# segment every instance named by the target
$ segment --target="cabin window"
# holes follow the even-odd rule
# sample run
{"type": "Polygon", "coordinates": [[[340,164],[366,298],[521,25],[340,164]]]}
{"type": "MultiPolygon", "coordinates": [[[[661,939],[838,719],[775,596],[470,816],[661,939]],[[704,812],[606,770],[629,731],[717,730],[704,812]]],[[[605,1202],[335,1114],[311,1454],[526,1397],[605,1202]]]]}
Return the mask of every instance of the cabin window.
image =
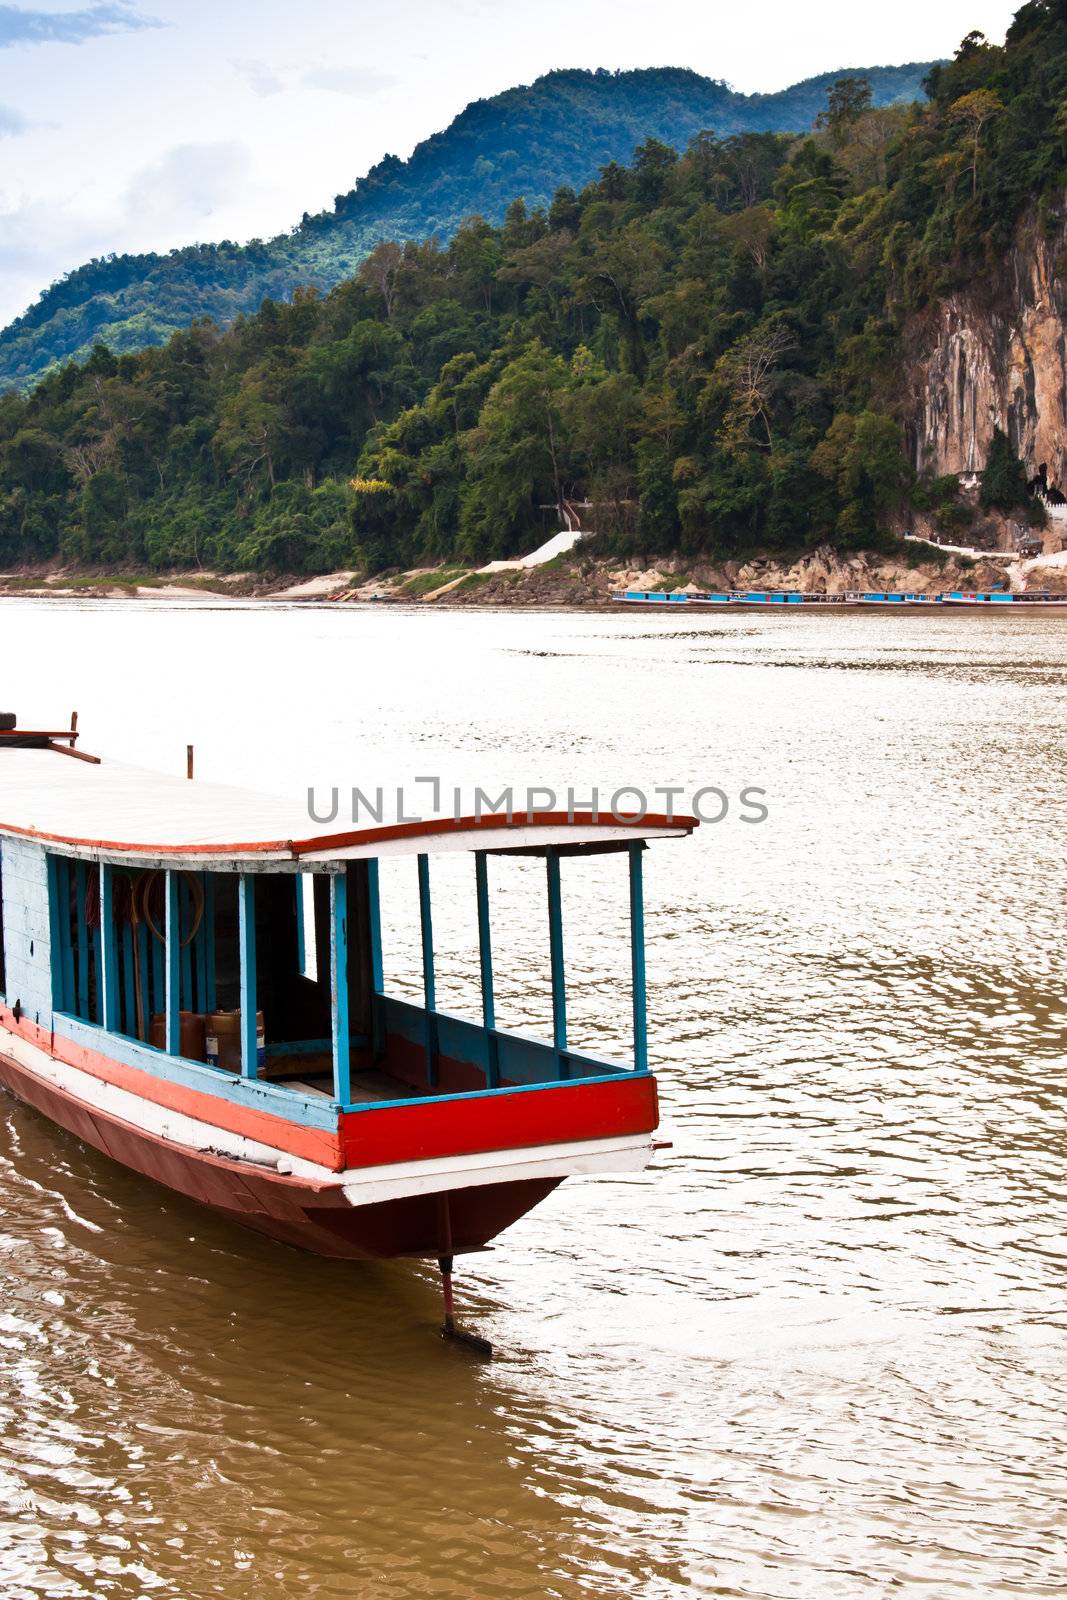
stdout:
{"type": "Polygon", "coordinates": [[[3,843],[0,841],[0,997],[4,997],[6,993],[6,981],[4,931],[4,897],[3,874],[3,843]]]}

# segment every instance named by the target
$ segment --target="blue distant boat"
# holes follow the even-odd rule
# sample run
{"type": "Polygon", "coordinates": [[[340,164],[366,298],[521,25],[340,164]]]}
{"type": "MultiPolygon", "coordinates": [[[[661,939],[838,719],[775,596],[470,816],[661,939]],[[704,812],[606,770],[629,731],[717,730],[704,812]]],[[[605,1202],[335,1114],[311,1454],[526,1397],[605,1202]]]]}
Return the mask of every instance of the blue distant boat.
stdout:
{"type": "Polygon", "coordinates": [[[952,591],[935,594],[883,591],[852,591],[839,594],[808,593],[770,590],[734,591],[651,591],[629,590],[611,597],[615,603],[661,610],[676,610],[681,606],[699,610],[762,610],[775,607],[795,607],[836,611],[892,608],[928,611],[944,606],[974,608],[994,606],[1014,608],[1018,610],[1058,609],[1067,614],[1067,594],[1054,594],[1046,591],[1015,593],[1008,591],[952,591]]]}

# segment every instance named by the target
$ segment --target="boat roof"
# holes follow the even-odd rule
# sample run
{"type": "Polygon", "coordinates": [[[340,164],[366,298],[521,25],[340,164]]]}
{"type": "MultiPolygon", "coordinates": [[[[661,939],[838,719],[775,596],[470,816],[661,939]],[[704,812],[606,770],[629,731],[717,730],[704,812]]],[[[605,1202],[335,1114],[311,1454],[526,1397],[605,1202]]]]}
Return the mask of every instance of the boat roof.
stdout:
{"type": "Polygon", "coordinates": [[[640,839],[687,836],[698,824],[694,817],[592,815],[589,811],[484,813],[479,816],[436,813],[416,820],[394,814],[344,827],[342,820],[317,825],[297,802],[284,797],[161,774],[106,760],[71,759],[56,748],[0,749],[0,836],[33,839],[63,853],[145,864],[260,867],[295,862],[310,864],[393,855],[472,850],[541,850],[550,845],[596,851],[640,839]]]}

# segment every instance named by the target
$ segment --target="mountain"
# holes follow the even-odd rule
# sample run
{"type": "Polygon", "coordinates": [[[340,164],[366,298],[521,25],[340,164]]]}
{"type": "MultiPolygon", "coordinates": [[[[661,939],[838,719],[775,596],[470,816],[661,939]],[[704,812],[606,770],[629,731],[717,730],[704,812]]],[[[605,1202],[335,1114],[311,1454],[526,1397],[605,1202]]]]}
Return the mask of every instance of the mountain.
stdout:
{"type": "Polygon", "coordinates": [[[84,358],[98,341],[119,353],[159,343],[203,315],[223,324],[258,308],[265,298],[286,299],[301,285],[328,289],[352,273],[378,239],[449,238],[464,218],[476,212],[497,223],[512,200],[521,195],[529,207],[547,206],[559,187],[583,188],[609,163],[629,163],[635,148],[649,137],[683,149],[696,133],[804,132],[826,106],[827,90],[844,72],[869,79],[876,107],[918,101],[931,62],[824,73],[774,94],[743,95],[685,68],[663,68],[621,72],[561,70],[467,107],[446,130],[421,143],[406,162],[387,155],[327,212],[304,218],[298,227],[269,241],[193,245],[165,254],[120,255],[93,260],[52,285],[26,313],[0,332],[0,387],[25,387],[59,361],[84,358]]]}

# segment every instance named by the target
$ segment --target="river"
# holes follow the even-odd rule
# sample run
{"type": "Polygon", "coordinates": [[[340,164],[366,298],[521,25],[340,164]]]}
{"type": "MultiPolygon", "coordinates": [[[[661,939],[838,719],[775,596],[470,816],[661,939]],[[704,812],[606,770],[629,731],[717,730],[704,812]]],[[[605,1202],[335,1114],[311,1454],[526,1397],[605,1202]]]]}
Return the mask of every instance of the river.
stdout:
{"type": "MultiPolygon", "coordinates": [[[[193,741],[199,776],[293,792],[437,777],[455,783],[763,788],[767,820],[745,824],[737,807],[689,841],[654,845],[646,861],[651,1060],[659,1075],[667,1150],[638,1178],[571,1180],[482,1256],[457,1263],[461,1315],[497,1346],[487,1365],[438,1339],[438,1287],[430,1265],[349,1266],[314,1260],[232,1227],[117,1167],[9,1099],[0,1104],[0,1589],[9,1600],[283,1600],[561,1600],[676,1597],[1061,1596],[1067,1583],[1067,1031],[1066,622],[1023,616],[671,617],[4,600],[0,606],[0,697],[27,723],[79,713],[87,749],[179,773],[193,741]]],[[[611,858],[563,864],[575,1044],[626,1049],[623,869],[611,858]]],[[[548,988],[542,888],[534,864],[493,862],[503,1022],[544,1030],[548,988]]],[[[475,972],[470,861],[446,862],[437,876],[444,1006],[469,1002],[475,972]]],[[[414,865],[405,862],[386,883],[386,977],[398,992],[414,984],[414,865]]]]}

